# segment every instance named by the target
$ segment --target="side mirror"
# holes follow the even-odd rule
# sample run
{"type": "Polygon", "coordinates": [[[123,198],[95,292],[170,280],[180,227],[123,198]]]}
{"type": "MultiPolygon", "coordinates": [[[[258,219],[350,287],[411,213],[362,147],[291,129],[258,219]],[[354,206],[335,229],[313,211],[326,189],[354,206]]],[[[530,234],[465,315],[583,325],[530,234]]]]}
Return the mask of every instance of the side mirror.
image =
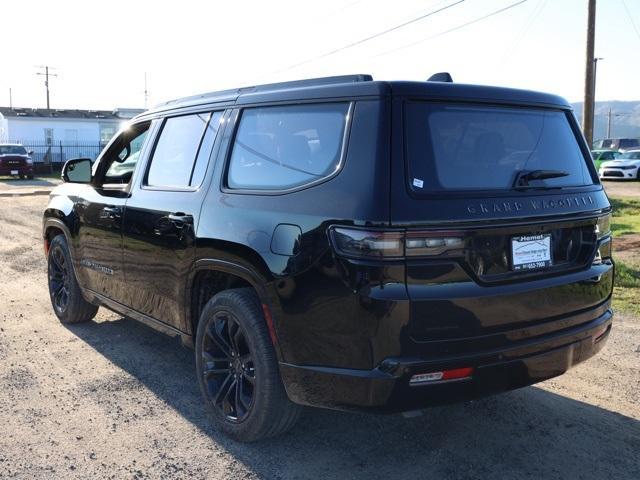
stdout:
{"type": "Polygon", "coordinates": [[[27,153],[27,155],[31,156],[32,154],[33,156],[34,151],[32,150],[28,150],[27,153]]]}
{"type": "Polygon", "coordinates": [[[91,159],[87,158],[75,158],[67,161],[63,167],[62,172],[62,178],[64,182],[73,183],[90,183],[92,178],[91,167],[91,159]]]}

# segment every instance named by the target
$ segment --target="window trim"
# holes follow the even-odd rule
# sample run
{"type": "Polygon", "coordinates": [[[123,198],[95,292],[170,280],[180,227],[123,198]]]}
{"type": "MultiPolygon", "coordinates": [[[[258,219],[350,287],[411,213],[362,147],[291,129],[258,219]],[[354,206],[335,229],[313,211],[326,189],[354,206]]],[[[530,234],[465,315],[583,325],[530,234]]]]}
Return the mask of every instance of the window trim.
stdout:
{"type": "Polygon", "coordinates": [[[136,179],[136,175],[146,160],[147,152],[150,143],[156,133],[157,126],[152,119],[144,119],[133,123],[129,123],[114,134],[109,142],[104,148],[94,163],[95,170],[92,170],[92,180],[91,184],[94,188],[111,192],[121,192],[129,194],[131,191],[136,179]],[[98,173],[103,181],[107,168],[104,164],[104,158],[111,153],[114,145],[127,129],[139,127],[146,124],[148,125],[146,130],[147,134],[140,151],[140,157],[134,169],[131,179],[127,184],[113,183],[96,183],[98,173]]]}
{"type": "Polygon", "coordinates": [[[231,194],[252,195],[263,195],[267,196],[282,195],[292,193],[306,189],[328,181],[340,174],[344,167],[351,130],[355,105],[355,100],[337,101],[322,99],[322,101],[306,102],[297,102],[277,103],[265,105],[259,105],[244,106],[235,110],[235,114],[233,120],[234,123],[227,150],[224,155],[224,166],[220,180],[220,188],[222,192],[231,194]],[[227,182],[231,157],[233,153],[236,137],[238,133],[244,111],[249,109],[306,105],[337,104],[335,103],[348,104],[339,158],[335,169],[330,174],[307,183],[284,189],[265,189],[233,188],[229,187],[227,182]]]}
{"type": "Polygon", "coordinates": [[[197,115],[208,114],[209,118],[202,132],[195,155],[189,178],[189,182],[191,182],[199,154],[212,118],[214,114],[220,113],[221,122],[225,117],[226,108],[223,109],[205,110],[190,112],[179,112],[178,114],[163,116],[157,119],[160,123],[158,130],[153,140],[153,145],[146,162],[144,166],[144,173],[140,179],[139,188],[142,190],[159,191],[180,192],[195,192],[199,190],[206,181],[206,174],[210,167],[211,159],[212,155],[215,151],[216,143],[219,141],[221,130],[224,126],[221,124],[218,129],[214,138],[203,178],[199,185],[195,186],[147,185],[149,171],[153,162],[154,155],[167,121],[174,118],[197,115]]]}

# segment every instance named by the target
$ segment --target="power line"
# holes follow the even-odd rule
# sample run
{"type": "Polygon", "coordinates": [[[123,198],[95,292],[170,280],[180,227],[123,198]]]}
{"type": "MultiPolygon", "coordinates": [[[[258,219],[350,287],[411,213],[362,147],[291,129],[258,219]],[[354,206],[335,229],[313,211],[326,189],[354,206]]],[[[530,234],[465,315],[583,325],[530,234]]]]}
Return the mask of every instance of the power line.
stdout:
{"type": "Polygon", "coordinates": [[[535,22],[546,6],[547,0],[540,0],[532,12],[530,16],[524,29],[520,33],[516,39],[516,40],[511,46],[505,53],[500,63],[501,68],[507,61],[517,50],[521,42],[523,41],[534,22],[535,22]]]}
{"type": "Polygon", "coordinates": [[[478,18],[473,20],[436,34],[396,48],[374,56],[384,56],[397,51],[405,49],[452,32],[476,23],[522,4],[529,0],[520,0],[516,2],[478,18]]]}
{"type": "Polygon", "coordinates": [[[402,28],[406,26],[417,22],[464,2],[466,0],[458,0],[453,3],[432,11],[428,12],[410,20],[375,34],[351,43],[325,53],[298,63],[289,66],[275,72],[273,73],[281,73],[315,61],[319,60],[364,43],[402,28]]]}
{"type": "Polygon", "coordinates": [[[630,22],[639,40],[640,40],[640,33],[637,27],[629,10],[625,0],[622,0],[622,3],[625,9],[630,22]]]}

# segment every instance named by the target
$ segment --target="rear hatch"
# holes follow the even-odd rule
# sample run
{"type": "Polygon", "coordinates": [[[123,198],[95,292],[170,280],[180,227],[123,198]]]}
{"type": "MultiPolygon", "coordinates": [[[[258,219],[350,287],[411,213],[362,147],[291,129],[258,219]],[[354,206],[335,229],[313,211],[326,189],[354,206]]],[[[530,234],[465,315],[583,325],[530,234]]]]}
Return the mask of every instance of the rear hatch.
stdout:
{"type": "Polygon", "coordinates": [[[413,98],[395,99],[394,111],[403,131],[394,132],[395,151],[403,160],[393,159],[392,226],[406,231],[405,243],[408,293],[413,303],[409,333],[418,342],[453,341],[509,332],[543,323],[560,328],[568,327],[564,319],[603,305],[610,296],[613,274],[611,265],[603,265],[598,250],[607,239],[609,202],[597,179],[588,151],[571,112],[564,106],[512,105],[413,98]]]}

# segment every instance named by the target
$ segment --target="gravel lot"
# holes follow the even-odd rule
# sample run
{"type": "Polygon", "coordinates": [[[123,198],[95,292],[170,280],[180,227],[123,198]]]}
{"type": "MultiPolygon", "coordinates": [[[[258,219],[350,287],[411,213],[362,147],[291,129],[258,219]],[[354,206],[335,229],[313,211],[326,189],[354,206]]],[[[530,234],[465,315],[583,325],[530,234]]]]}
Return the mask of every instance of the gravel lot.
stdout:
{"type": "Polygon", "coordinates": [[[606,180],[602,182],[608,195],[612,196],[623,197],[633,197],[640,198],[640,182],[634,181],[626,181],[606,180]]]}
{"type": "Polygon", "coordinates": [[[255,478],[298,479],[481,478],[640,479],[640,319],[618,316],[607,347],[601,354],[559,378],[536,386],[471,403],[428,410],[422,417],[408,419],[400,416],[369,416],[309,409],[291,434],[261,444],[243,445],[228,441],[212,428],[203,412],[195,377],[192,352],[158,333],[102,309],[93,323],[66,328],[58,323],[51,310],[46,288],[45,265],[40,237],[40,220],[47,196],[0,198],[0,296],[3,307],[0,314],[0,478],[255,478]]]}

